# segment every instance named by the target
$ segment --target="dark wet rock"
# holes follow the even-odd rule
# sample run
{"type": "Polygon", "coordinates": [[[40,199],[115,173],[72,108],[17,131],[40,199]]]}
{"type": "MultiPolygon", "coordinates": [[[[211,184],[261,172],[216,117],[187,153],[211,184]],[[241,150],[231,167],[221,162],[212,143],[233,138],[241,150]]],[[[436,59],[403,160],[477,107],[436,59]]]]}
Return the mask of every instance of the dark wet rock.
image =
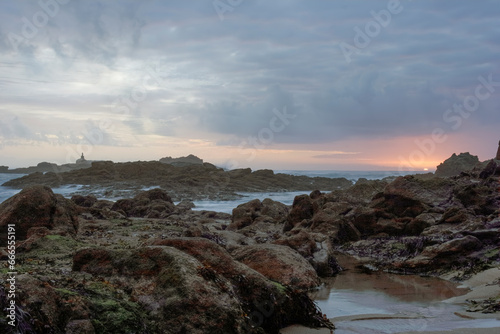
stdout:
{"type": "Polygon", "coordinates": [[[288,214],[289,210],[288,206],[270,199],[265,199],[261,202],[258,198],[249,202],[239,205],[237,208],[233,209],[232,216],[232,222],[228,229],[231,230],[238,230],[251,225],[257,221],[272,222],[270,223],[280,224],[284,222],[288,214]]]}
{"type": "Polygon", "coordinates": [[[460,175],[461,172],[468,171],[472,169],[479,164],[479,160],[477,156],[472,155],[468,152],[464,153],[461,153],[457,156],[455,153],[449,158],[439,165],[436,170],[435,175],[441,177],[448,177],[460,175]]]}
{"type": "Polygon", "coordinates": [[[438,206],[446,206],[450,201],[452,194],[454,183],[453,181],[439,178],[424,180],[419,179],[413,176],[400,177],[386,186],[382,194],[379,198],[383,198],[380,203],[373,204],[372,207],[381,208],[398,216],[402,217],[406,216],[415,217],[422,213],[427,209],[438,206]]]}
{"type": "Polygon", "coordinates": [[[160,189],[154,189],[140,193],[132,199],[123,199],[116,201],[110,210],[118,212],[121,214],[128,217],[138,217],[159,218],[163,218],[174,212],[176,208],[168,194],[164,191],[160,189]]]}
{"type": "Polygon", "coordinates": [[[268,278],[279,283],[302,289],[309,289],[319,285],[319,279],[316,272],[309,262],[304,259],[299,253],[289,247],[285,246],[265,244],[265,245],[244,246],[232,252],[233,257],[237,260],[243,263],[262,274],[268,278]]]}
{"type": "Polygon", "coordinates": [[[494,160],[490,160],[484,169],[480,172],[479,177],[482,179],[486,179],[496,174],[499,169],[500,165],[494,160]]]}
{"type": "Polygon", "coordinates": [[[75,195],[71,197],[71,200],[77,205],[88,208],[94,206],[94,205],[97,201],[97,198],[93,195],[81,196],[83,195],[75,195]]]}
{"type": "Polygon", "coordinates": [[[313,201],[308,195],[300,195],[296,196],[293,202],[292,208],[288,216],[287,221],[284,227],[284,232],[291,230],[295,226],[300,223],[304,220],[308,220],[312,218],[314,214],[314,210],[313,201]]]}
{"type": "Polygon", "coordinates": [[[428,270],[437,269],[441,269],[444,265],[448,266],[453,265],[459,265],[461,260],[462,261],[466,260],[462,257],[474,251],[480,249],[482,245],[481,241],[475,237],[471,235],[451,240],[444,243],[426,247],[419,255],[405,262],[404,266],[411,268],[418,268],[428,270]]]}
{"type": "Polygon", "coordinates": [[[7,224],[15,224],[16,240],[20,241],[25,240],[28,236],[28,231],[34,227],[44,227],[50,230],[52,234],[75,236],[78,228],[78,211],[74,203],[60,195],[54,194],[50,188],[43,186],[33,186],[23,190],[18,194],[12,197],[0,204],[0,246],[5,246],[7,241],[7,224]]]}

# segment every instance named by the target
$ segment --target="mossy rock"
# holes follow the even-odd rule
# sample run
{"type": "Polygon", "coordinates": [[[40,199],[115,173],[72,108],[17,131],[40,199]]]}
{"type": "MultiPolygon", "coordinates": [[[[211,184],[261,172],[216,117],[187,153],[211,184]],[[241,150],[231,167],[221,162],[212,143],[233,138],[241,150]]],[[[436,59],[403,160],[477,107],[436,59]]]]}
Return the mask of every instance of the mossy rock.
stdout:
{"type": "Polygon", "coordinates": [[[95,329],[96,333],[142,333],[146,326],[143,322],[144,317],[140,305],[126,301],[120,301],[98,297],[91,299],[90,308],[93,317],[92,322],[95,329]]]}

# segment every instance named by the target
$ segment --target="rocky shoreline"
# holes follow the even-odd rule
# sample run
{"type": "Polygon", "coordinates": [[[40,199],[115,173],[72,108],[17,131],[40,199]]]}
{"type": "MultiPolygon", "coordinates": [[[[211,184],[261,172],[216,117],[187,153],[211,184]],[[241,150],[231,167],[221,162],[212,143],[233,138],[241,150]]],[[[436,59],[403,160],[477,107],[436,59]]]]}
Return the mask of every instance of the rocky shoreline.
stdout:
{"type": "MultiPolygon", "coordinates": [[[[18,321],[30,333],[278,333],[281,329],[294,324],[331,330],[334,325],[320,313],[306,292],[318,286],[322,277],[331,277],[343,270],[335,256],[340,253],[356,257],[368,272],[381,270],[406,274],[438,276],[466,284],[474,277],[500,267],[500,191],[500,161],[493,160],[449,178],[426,175],[400,177],[394,180],[360,180],[353,186],[341,186],[328,193],[319,192],[318,187],[308,195],[297,196],[291,207],[269,199],[251,201],[235,208],[231,214],[193,210],[192,202],[185,200],[175,205],[171,193],[162,188],[139,192],[135,197],[115,201],[99,200],[93,195],[75,196],[70,200],[55,194],[47,186],[31,185],[0,205],[0,248],[6,246],[8,224],[16,225],[17,253],[18,321]]],[[[153,162],[124,164],[94,163],[91,169],[64,173],[63,183],[86,177],[90,183],[115,182],[130,172],[130,178],[140,174],[143,181],[154,178],[162,170],[170,188],[187,181],[170,178],[178,167],[153,162]]],[[[292,178],[267,171],[234,170],[227,187],[230,191],[256,183],[261,187],[278,187],[292,178]]],[[[500,291],[496,295],[471,297],[468,309],[477,312],[498,312],[500,305],[500,291]]],[[[181,167],[190,170],[195,189],[213,175],[223,176],[227,173],[211,165],[181,167]]],[[[30,184],[40,180],[50,184],[61,179],[49,173],[25,178],[23,182],[30,184]]],[[[6,281],[0,288],[0,306],[3,313],[6,306],[6,281]]],[[[10,329],[1,313],[0,329],[7,334],[10,329]]],[[[498,286],[500,281],[488,276],[488,284],[498,286]]],[[[7,254],[2,250],[2,261],[7,254]]]]}
{"type": "Polygon", "coordinates": [[[237,192],[263,192],[310,191],[317,189],[326,190],[345,189],[351,186],[352,182],[344,178],[336,178],[297,176],[286,174],[276,174],[271,170],[261,170],[253,171],[249,168],[226,171],[209,163],[189,164],[173,164],[156,161],[142,162],[115,163],[110,161],[91,162],[91,167],[61,173],[47,172],[37,172],[6,182],[3,186],[20,189],[34,185],[45,185],[53,188],[68,185],[84,185],[77,193],[84,195],[97,195],[104,198],[112,198],[121,197],[125,193],[132,196],[137,194],[145,188],[158,187],[164,190],[176,201],[188,200],[192,201],[204,199],[215,200],[228,200],[240,198],[237,192]]]}

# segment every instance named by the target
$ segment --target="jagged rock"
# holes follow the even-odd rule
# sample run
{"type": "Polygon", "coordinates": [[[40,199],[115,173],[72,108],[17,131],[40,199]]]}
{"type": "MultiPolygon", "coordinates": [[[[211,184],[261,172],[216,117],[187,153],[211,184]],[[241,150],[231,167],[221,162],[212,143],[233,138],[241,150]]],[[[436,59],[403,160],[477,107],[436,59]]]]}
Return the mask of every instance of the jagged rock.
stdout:
{"type": "Polygon", "coordinates": [[[313,201],[308,195],[300,195],[295,197],[293,203],[292,208],[287,218],[287,221],[284,227],[284,232],[291,230],[295,226],[299,223],[303,221],[304,219],[307,220],[312,218],[314,214],[314,210],[313,201]]]}
{"type": "Polygon", "coordinates": [[[15,224],[16,241],[21,241],[27,239],[29,230],[34,227],[44,227],[50,230],[51,234],[55,234],[75,236],[78,228],[78,211],[74,203],[60,195],[55,195],[49,187],[41,186],[34,186],[22,190],[20,193],[12,197],[0,204],[0,246],[5,246],[7,242],[7,224],[15,224]]]}
{"type": "Polygon", "coordinates": [[[486,179],[496,174],[499,169],[500,165],[494,160],[490,160],[489,162],[479,175],[480,178],[482,179],[486,179]]]}
{"type": "Polygon", "coordinates": [[[461,153],[457,156],[455,153],[449,158],[439,165],[436,170],[435,175],[441,177],[449,177],[458,175],[462,172],[467,171],[472,169],[479,164],[479,160],[477,156],[473,156],[468,152],[464,153],[461,153]]]}
{"type": "Polygon", "coordinates": [[[186,157],[182,157],[176,158],[168,157],[162,158],[159,160],[161,163],[170,164],[176,166],[202,165],[203,164],[203,160],[191,154],[186,157]]]}
{"type": "Polygon", "coordinates": [[[289,247],[285,246],[266,244],[260,245],[244,246],[232,252],[233,257],[237,260],[247,265],[251,268],[259,272],[268,278],[286,285],[302,289],[309,289],[318,286],[319,282],[319,278],[316,272],[309,262],[302,257],[299,253],[289,247]]]}

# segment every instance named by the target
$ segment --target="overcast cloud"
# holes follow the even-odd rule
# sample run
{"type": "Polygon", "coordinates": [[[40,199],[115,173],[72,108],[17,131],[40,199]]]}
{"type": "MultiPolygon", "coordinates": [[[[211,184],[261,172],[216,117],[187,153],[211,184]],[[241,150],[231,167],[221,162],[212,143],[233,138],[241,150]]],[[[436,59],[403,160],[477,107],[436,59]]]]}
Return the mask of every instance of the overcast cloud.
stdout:
{"type": "MultiPolygon", "coordinates": [[[[447,132],[466,136],[484,136],[485,141],[498,137],[500,121],[500,84],[458,127],[454,121],[442,119],[445,111],[474,93],[481,77],[500,83],[500,8],[498,1],[385,1],[346,1],[252,0],[232,1],[233,7],[227,0],[157,1],[43,0],[39,1],[1,1],[0,7],[0,147],[48,144],[69,146],[85,139],[85,133],[99,133],[98,145],[119,146],[148,146],[152,137],[210,141],[217,146],[237,146],[269,125],[277,110],[285,110],[295,118],[281,131],[274,133],[271,148],[298,145],[313,150],[327,144],[337,153],[356,153],[363,150],[338,147],[334,144],[355,139],[386,140],[403,136],[427,136],[438,126],[447,132]],[[365,26],[374,20],[371,13],[387,10],[388,4],[397,8],[385,26],[371,32],[370,43],[345,57],[341,45],[356,47],[356,27],[365,32],[365,26]],[[227,11],[219,14],[213,4],[225,3],[227,11]]],[[[316,156],[330,157],[331,153],[316,156]]]]}

